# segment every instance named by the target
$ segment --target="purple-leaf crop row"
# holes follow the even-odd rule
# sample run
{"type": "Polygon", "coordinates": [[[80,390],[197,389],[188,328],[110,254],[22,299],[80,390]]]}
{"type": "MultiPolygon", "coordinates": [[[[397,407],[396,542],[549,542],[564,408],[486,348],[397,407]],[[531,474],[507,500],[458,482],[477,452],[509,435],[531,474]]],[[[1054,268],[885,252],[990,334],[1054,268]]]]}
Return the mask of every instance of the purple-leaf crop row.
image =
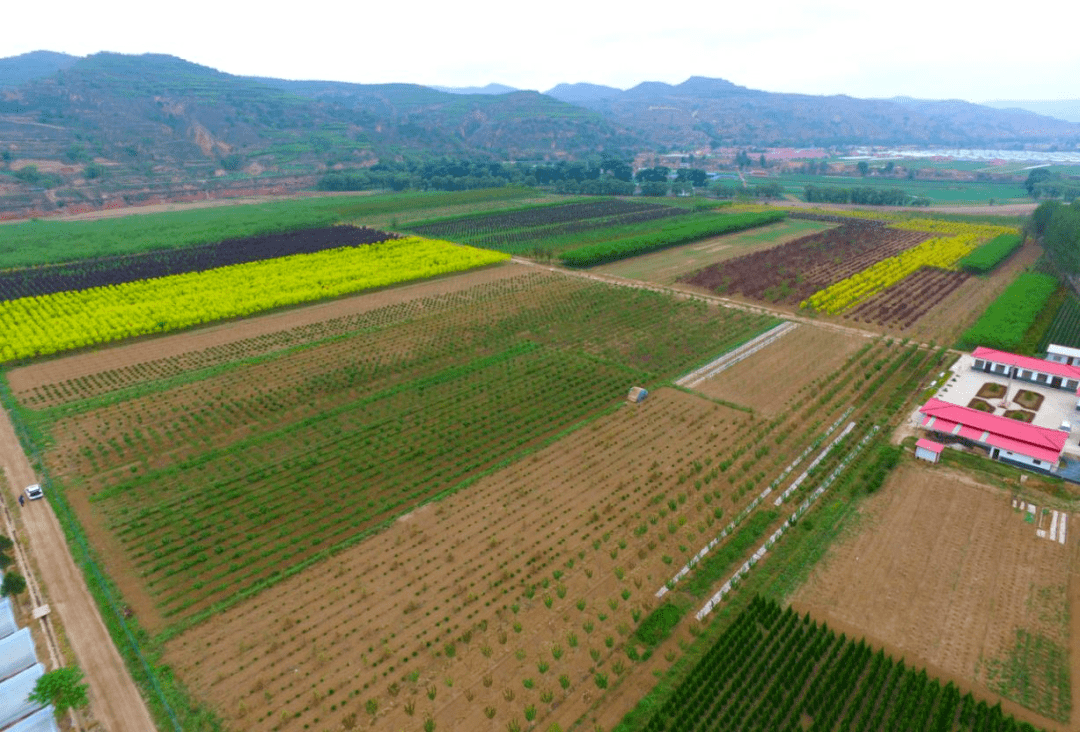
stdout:
{"type": "Polygon", "coordinates": [[[596,219],[603,219],[614,216],[671,208],[653,203],[615,199],[547,206],[536,206],[512,212],[462,217],[430,222],[422,222],[409,227],[411,231],[424,236],[455,239],[466,239],[506,230],[524,229],[596,219]]]}
{"type": "Polygon", "coordinates": [[[19,269],[0,271],[0,301],[100,287],[199,271],[225,266],[299,254],[308,254],[341,247],[366,245],[397,238],[394,234],[364,227],[334,226],[242,238],[178,248],[19,269]]]}

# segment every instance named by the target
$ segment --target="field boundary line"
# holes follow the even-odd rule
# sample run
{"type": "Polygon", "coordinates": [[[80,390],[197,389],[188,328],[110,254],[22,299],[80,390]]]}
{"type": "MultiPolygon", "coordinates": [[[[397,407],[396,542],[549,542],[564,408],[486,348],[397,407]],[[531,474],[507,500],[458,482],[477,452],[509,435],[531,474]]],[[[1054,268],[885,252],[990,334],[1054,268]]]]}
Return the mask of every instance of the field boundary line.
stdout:
{"type": "MultiPolygon", "coordinates": [[[[729,308],[762,315],[766,315],[802,324],[815,326],[863,338],[880,338],[883,334],[879,332],[870,331],[799,315],[785,311],[736,301],[729,298],[672,287],[614,275],[575,270],[537,262],[514,254],[510,260],[515,263],[569,276],[601,282],[612,285],[641,289],[682,298],[701,301],[729,308]]],[[[929,344],[920,343],[916,345],[929,347],[929,344]]]]}
{"type": "Polygon", "coordinates": [[[815,459],[811,462],[800,476],[779,496],[774,500],[774,505],[778,507],[796,490],[809,475],[812,470],[822,461],[835,446],[855,428],[856,422],[852,421],[845,428],[832,442],[821,451],[815,459]]]}
{"type": "Polygon", "coordinates": [[[800,325],[790,321],[785,321],[771,329],[723,354],[717,358],[701,367],[681,377],[674,382],[678,385],[687,388],[691,388],[731,367],[752,355],[796,328],[800,325]]]}
{"type": "MultiPolygon", "coordinates": [[[[851,407],[834,422],[823,434],[819,439],[813,442],[783,470],[762,493],[742,510],[728,525],[690,560],[666,583],[654,595],[658,599],[662,598],[681,579],[685,576],[721,541],[727,536],[775,489],[780,485],[801,462],[808,455],[823,441],[836,430],[840,423],[850,415],[855,407],[851,407]]],[[[851,423],[844,434],[855,424],[851,423]]],[[[828,453],[828,449],[821,454],[828,453]]],[[[780,505],[779,500],[776,505],[780,505]]]]}
{"type": "Polygon", "coordinates": [[[800,505],[789,517],[719,589],[694,616],[699,622],[708,615],[723,599],[738,581],[744,576],[766,555],[768,551],[798,520],[828,488],[857,455],[871,438],[879,432],[880,426],[874,425],[833,471],[800,505]]]}

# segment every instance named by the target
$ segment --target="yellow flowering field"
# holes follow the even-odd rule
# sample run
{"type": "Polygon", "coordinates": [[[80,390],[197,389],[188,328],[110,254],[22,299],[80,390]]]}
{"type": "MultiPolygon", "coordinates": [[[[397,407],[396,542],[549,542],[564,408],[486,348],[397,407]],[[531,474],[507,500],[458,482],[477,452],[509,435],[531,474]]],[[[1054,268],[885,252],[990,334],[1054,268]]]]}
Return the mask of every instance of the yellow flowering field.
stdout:
{"type": "Polygon", "coordinates": [[[332,249],[310,254],[301,254],[122,284],[0,302],[0,362],[49,354],[148,334],[166,332],[233,317],[241,317],[268,310],[478,267],[509,259],[506,254],[410,236],[364,246],[332,249]]]}

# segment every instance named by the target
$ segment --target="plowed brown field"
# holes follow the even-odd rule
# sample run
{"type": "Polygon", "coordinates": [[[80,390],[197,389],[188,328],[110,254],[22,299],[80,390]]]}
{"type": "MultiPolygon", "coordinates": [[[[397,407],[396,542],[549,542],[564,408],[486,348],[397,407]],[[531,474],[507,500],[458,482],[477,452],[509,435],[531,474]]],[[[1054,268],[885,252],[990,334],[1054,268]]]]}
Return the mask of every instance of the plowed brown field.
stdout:
{"type": "Polygon", "coordinates": [[[1041,726],[1057,727],[1047,719],[1068,719],[1071,694],[1068,671],[1070,638],[1069,617],[1080,609],[1070,605],[1071,573],[1077,569],[1077,542],[1071,527],[1066,545],[1036,536],[1036,526],[1013,508],[1010,494],[947,470],[906,462],[864,507],[858,533],[833,549],[792,600],[800,610],[878,642],[904,655],[910,664],[926,663],[975,687],[990,698],[1000,693],[1048,717],[1034,720],[1041,726]]]}
{"type": "Polygon", "coordinates": [[[774,416],[783,412],[805,387],[838,368],[860,347],[866,343],[866,339],[812,325],[802,324],[756,353],[698,385],[696,390],[713,397],[752,408],[767,416],[774,416]]]}

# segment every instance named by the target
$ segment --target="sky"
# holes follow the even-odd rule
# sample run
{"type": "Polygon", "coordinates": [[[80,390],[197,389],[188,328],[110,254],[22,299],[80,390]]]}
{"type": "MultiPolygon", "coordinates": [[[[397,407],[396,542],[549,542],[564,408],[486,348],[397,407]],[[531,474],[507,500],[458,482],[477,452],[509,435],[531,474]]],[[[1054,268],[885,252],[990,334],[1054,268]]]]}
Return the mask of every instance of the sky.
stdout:
{"type": "Polygon", "coordinates": [[[103,51],[170,54],[233,74],[370,83],[401,82],[449,86],[482,86],[490,82],[544,91],[561,82],[591,82],[625,89],[643,81],[681,82],[691,76],[722,78],[743,86],[770,91],[882,98],[895,96],[976,101],[1080,98],[1080,46],[1070,36],[1080,22],[1080,5],[1072,0],[1049,0],[1038,5],[1035,19],[1020,14],[1022,7],[941,0],[907,0],[903,3],[878,3],[867,0],[772,0],[766,3],[689,0],[681,3],[550,0],[537,4],[495,1],[435,2],[429,0],[329,3],[318,0],[281,6],[201,0],[150,4],[128,0],[54,0],[45,6],[15,2],[5,3],[0,58],[40,49],[82,55],[103,51]]]}

